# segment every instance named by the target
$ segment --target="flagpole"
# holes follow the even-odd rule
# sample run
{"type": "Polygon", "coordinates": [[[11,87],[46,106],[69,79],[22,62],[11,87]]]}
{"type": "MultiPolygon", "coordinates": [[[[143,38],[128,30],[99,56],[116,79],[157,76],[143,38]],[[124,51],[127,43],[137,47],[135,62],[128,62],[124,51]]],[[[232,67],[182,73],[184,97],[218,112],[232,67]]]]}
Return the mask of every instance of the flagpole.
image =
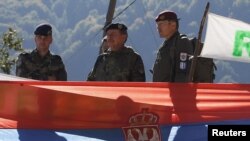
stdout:
{"type": "Polygon", "coordinates": [[[194,75],[197,62],[197,56],[199,55],[201,48],[201,40],[203,28],[205,23],[206,19],[210,4],[211,3],[207,2],[205,10],[201,21],[199,30],[198,34],[198,38],[196,42],[195,47],[194,55],[192,59],[190,73],[189,71],[188,81],[191,82],[193,81],[193,77],[194,75]]]}
{"type": "MultiPolygon", "coordinates": [[[[106,21],[103,29],[108,25],[112,23],[114,13],[116,4],[116,0],[110,0],[108,10],[106,16],[106,21]]],[[[99,50],[99,54],[103,53],[102,52],[103,44],[103,40],[102,42],[99,50]]],[[[106,35],[105,30],[103,32],[103,37],[106,35]]]]}

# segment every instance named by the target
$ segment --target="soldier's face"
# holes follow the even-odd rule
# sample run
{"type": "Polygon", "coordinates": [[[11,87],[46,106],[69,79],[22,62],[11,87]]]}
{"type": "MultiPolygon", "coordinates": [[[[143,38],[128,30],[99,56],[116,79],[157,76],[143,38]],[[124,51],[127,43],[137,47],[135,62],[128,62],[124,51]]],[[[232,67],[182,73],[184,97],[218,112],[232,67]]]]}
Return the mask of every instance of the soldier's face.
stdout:
{"type": "Polygon", "coordinates": [[[111,29],[109,30],[108,30],[106,35],[107,37],[107,44],[110,48],[112,51],[116,51],[122,48],[123,47],[127,37],[127,35],[121,33],[119,30],[115,29],[111,29]]]}
{"type": "Polygon", "coordinates": [[[160,37],[164,38],[168,38],[167,39],[171,37],[173,34],[174,33],[175,33],[177,29],[176,28],[176,22],[170,21],[164,20],[166,21],[160,21],[156,23],[156,26],[159,33],[160,37]]]}
{"type": "Polygon", "coordinates": [[[37,49],[39,50],[43,50],[44,51],[49,50],[49,47],[52,42],[52,36],[51,35],[47,36],[40,35],[36,35],[35,37],[35,41],[37,49]]]}

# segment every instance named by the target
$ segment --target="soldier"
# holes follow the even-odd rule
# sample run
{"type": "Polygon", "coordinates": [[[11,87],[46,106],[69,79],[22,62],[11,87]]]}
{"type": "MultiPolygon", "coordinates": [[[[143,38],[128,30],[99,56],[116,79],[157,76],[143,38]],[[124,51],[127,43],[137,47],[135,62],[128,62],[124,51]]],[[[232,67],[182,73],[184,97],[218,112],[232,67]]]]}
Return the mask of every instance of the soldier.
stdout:
{"type": "Polygon", "coordinates": [[[34,32],[35,36],[34,38],[36,46],[36,49],[29,53],[21,53],[18,57],[17,63],[16,66],[16,75],[22,77],[39,80],[60,81],[66,81],[67,79],[67,73],[65,69],[64,63],[59,55],[52,55],[49,50],[49,48],[51,44],[53,39],[52,36],[52,26],[46,23],[44,23],[37,26],[34,32]]]}
{"type": "Polygon", "coordinates": [[[186,36],[181,36],[178,30],[179,26],[179,20],[175,12],[166,10],[162,12],[157,16],[155,20],[157,25],[157,29],[161,38],[165,38],[165,40],[161,46],[157,54],[157,56],[153,69],[153,82],[186,82],[188,81],[188,77],[189,71],[191,65],[189,59],[189,58],[193,53],[192,45],[191,43],[186,36]]]}
{"type": "Polygon", "coordinates": [[[127,27],[123,24],[117,23],[113,23],[115,24],[111,24],[105,28],[105,30],[107,38],[107,44],[109,48],[107,51],[98,56],[97,60],[92,71],[89,75],[87,79],[89,81],[145,81],[145,78],[144,65],[140,55],[134,51],[131,47],[125,46],[125,42],[126,42],[128,36],[127,31],[127,27]]]}

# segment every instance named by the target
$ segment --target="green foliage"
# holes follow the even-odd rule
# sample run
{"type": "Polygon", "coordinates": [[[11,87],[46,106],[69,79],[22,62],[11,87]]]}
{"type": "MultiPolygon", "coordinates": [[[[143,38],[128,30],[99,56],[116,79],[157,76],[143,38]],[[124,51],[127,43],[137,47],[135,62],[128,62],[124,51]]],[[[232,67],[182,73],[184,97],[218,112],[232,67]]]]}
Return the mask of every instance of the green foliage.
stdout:
{"type": "Polygon", "coordinates": [[[19,52],[23,52],[24,50],[22,46],[22,43],[23,39],[19,36],[17,32],[11,28],[9,28],[8,31],[4,32],[0,40],[0,69],[3,73],[10,74],[11,70],[13,65],[15,65],[16,57],[14,57],[15,53],[19,52]]]}

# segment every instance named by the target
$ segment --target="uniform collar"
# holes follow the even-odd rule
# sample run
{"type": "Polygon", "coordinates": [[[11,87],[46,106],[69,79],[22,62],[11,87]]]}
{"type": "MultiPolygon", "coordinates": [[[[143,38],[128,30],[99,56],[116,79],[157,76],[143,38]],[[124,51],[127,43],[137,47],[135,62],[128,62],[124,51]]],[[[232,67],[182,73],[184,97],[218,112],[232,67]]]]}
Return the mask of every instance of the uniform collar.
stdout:
{"type": "Polygon", "coordinates": [[[108,50],[107,53],[110,54],[116,54],[127,53],[134,52],[134,51],[131,47],[125,46],[120,50],[118,51],[114,51],[108,50]]]}
{"type": "Polygon", "coordinates": [[[31,53],[32,58],[35,59],[43,60],[47,58],[50,58],[51,54],[49,50],[48,53],[43,57],[39,56],[41,55],[39,54],[37,49],[34,49],[31,53]]]}
{"type": "Polygon", "coordinates": [[[180,35],[179,31],[177,31],[168,39],[166,40],[172,40],[176,37],[180,35]]]}

